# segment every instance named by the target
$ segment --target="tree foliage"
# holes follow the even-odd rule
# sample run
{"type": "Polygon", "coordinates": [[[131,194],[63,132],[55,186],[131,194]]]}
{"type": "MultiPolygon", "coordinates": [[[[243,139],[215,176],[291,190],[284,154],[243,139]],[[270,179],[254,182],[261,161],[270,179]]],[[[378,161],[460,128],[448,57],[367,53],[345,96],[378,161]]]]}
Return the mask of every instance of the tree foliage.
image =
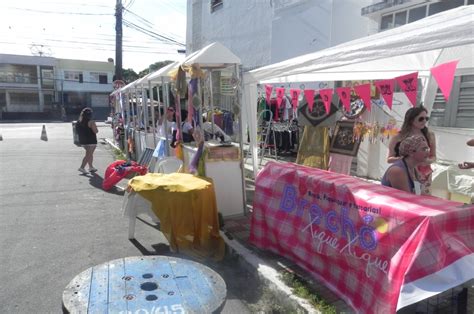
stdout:
{"type": "Polygon", "coordinates": [[[174,61],[167,60],[165,61],[160,61],[150,65],[149,68],[145,69],[140,72],[139,71],[138,77],[140,78],[145,76],[151,72],[154,72],[163,67],[173,62],[174,61]]]}

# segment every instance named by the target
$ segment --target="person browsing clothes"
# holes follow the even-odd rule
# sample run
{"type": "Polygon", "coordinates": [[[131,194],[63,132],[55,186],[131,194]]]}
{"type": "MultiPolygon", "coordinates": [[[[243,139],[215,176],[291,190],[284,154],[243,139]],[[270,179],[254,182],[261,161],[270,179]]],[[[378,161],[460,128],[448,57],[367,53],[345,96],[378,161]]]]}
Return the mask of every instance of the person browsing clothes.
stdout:
{"type": "Polygon", "coordinates": [[[399,146],[399,150],[400,158],[395,161],[386,171],[381,181],[382,185],[420,195],[421,193],[421,185],[418,173],[415,169],[421,164],[425,163],[430,154],[430,149],[424,135],[413,135],[402,140],[399,146]]]}
{"type": "Polygon", "coordinates": [[[436,161],[436,140],[433,132],[429,131],[426,125],[429,119],[427,109],[421,105],[417,107],[414,107],[407,110],[400,132],[391,139],[389,143],[389,151],[387,161],[389,163],[394,163],[404,157],[400,155],[399,148],[402,141],[407,137],[417,135],[423,136],[430,149],[430,153],[425,162],[419,164],[416,170],[423,187],[422,194],[430,194],[431,178],[432,171],[431,164],[436,161]]]}
{"type": "Polygon", "coordinates": [[[158,127],[157,125],[158,131],[158,136],[171,138],[172,132],[176,127],[176,122],[174,121],[175,109],[169,106],[166,110],[166,115],[162,114],[158,122],[158,127]],[[166,118],[166,122],[165,124],[165,120],[166,118]]]}
{"type": "Polygon", "coordinates": [[[89,166],[89,171],[93,173],[97,171],[97,169],[93,167],[93,154],[96,148],[97,144],[97,136],[98,130],[95,121],[91,119],[93,118],[93,112],[91,108],[85,107],[81,112],[78,120],[76,124],[76,130],[79,138],[79,142],[81,146],[85,149],[85,155],[83,158],[81,165],[77,170],[86,175],[88,172],[85,168],[88,163],[89,166]]]}

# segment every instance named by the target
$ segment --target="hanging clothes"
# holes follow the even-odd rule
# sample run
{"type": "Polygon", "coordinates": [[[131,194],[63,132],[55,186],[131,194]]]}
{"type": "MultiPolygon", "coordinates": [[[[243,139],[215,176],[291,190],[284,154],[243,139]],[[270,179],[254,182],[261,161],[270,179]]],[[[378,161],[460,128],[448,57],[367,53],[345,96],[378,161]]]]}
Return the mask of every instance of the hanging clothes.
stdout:
{"type": "Polygon", "coordinates": [[[299,164],[311,167],[319,168],[324,170],[328,170],[329,150],[329,132],[327,127],[309,126],[305,126],[298,151],[296,163],[299,164]]]}

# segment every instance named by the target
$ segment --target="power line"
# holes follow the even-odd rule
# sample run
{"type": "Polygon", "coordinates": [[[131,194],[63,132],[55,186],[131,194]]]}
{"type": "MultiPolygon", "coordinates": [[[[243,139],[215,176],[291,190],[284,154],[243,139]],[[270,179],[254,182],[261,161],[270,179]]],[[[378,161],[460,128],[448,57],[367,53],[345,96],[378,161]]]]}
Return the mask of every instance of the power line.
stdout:
{"type": "Polygon", "coordinates": [[[125,25],[138,31],[148,35],[157,39],[163,40],[167,40],[181,46],[185,46],[186,45],[166,36],[159,34],[150,30],[144,29],[144,28],[129,21],[124,19],[123,21],[125,25]]]}
{"type": "Polygon", "coordinates": [[[25,11],[35,12],[39,13],[52,14],[57,14],[76,15],[100,15],[105,16],[103,15],[113,16],[113,14],[107,13],[94,13],[74,12],[68,12],[50,11],[34,9],[23,8],[11,7],[7,7],[10,9],[25,11]]]}

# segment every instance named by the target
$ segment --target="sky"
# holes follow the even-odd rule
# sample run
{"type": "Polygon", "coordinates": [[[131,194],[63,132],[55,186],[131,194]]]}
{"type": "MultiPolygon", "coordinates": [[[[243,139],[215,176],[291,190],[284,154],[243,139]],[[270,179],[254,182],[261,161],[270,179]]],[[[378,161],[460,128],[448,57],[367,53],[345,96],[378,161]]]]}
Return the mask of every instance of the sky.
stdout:
{"type": "MultiPolygon", "coordinates": [[[[102,61],[107,61],[109,57],[115,59],[115,8],[116,0],[0,0],[0,53],[24,55],[43,55],[57,58],[102,61]]],[[[151,64],[159,61],[184,59],[184,54],[177,53],[177,49],[184,49],[186,34],[186,0],[122,0],[122,4],[125,8],[123,16],[123,53],[122,64],[125,69],[132,68],[137,73],[147,68],[151,64]]]]}

